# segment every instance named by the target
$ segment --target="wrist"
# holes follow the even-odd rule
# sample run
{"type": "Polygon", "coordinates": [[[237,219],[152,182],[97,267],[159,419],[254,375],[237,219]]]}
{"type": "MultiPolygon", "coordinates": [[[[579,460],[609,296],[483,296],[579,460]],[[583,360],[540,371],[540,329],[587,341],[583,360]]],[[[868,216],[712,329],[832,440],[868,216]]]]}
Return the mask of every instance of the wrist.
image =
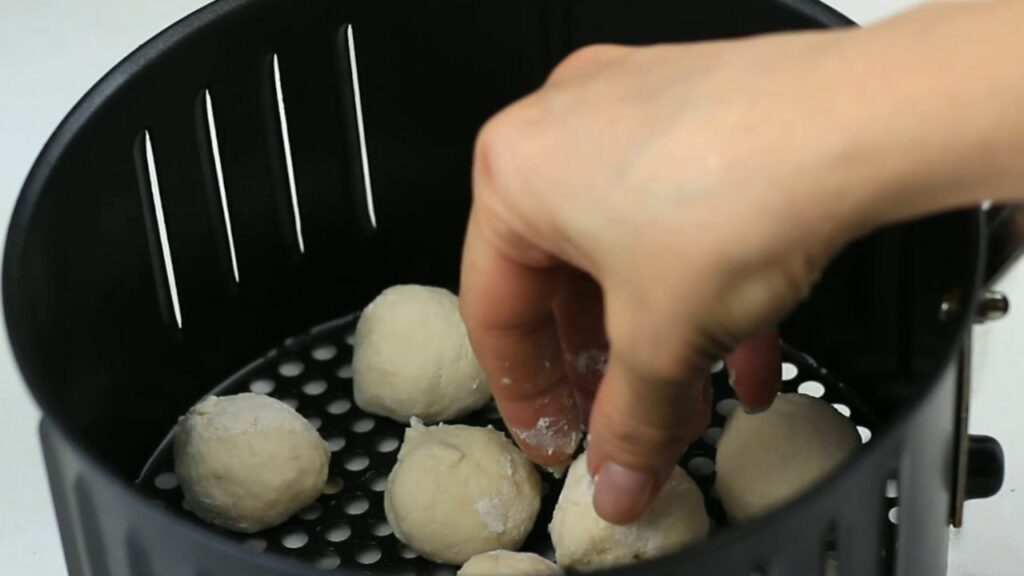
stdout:
{"type": "Polygon", "coordinates": [[[854,236],[882,225],[978,203],[983,200],[1020,198],[1020,182],[1024,177],[1024,104],[1024,79],[1013,55],[1024,53],[1024,39],[1016,31],[1024,21],[1024,2],[994,2],[928,6],[874,28],[848,34],[842,41],[838,58],[852,80],[842,85],[849,108],[838,131],[844,137],[832,162],[844,176],[838,184],[850,198],[847,225],[854,236]]]}

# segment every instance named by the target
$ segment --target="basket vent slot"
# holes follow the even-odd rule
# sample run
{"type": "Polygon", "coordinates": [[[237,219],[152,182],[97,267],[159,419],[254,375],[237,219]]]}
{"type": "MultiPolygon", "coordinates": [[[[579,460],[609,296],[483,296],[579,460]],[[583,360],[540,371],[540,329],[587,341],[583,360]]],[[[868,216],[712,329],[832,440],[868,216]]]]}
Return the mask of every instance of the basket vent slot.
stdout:
{"type": "Polygon", "coordinates": [[[278,55],[273,54],[273,66],[274,82],[278,114],[283,145],[284,155],[296,236],[300,253],[305,251],[302,224],[295,179],[286,108],[282,87],[281,74],[278,55]]]}
{"type": "Polygon", "coordinates": [[[367,146],[357,59],[354,31],[354,27],[350,24],[345,27],[346,45],[349,64],[349,70],[356,125],[366,209],[370,223],[372,229],[377,229],[377,222],[367,146]]]}
{"type": "Polygon", "coordinates": [[[211,149],[221,208],[225,226],[227,242],[232,266],[233,276],[236,283],[240,281],[239,269],[237,259],[231,218],[227,199],[225,183],[221,160],[220,150],[212,98],[209,90],[204,90],[204,96],[208,135],[211,149]]]}
{"type": "Polygon", "coordinates": [[[881,523],[885,532],[885,539],[883,544],[890,552],[892,556],[886,559],[883,569],[883,576],[890,576],[897,573],[899,564],[899,526],[900,482],[900,472],[896,470],[889,474],[884,485],[884,492],[885,504],[883,508],[885,518],[881,523]]]}
{"type": "MultiPolygon", "coordinates": [[[[179,300],[173,260],[165,220],[153,144],[150,132],[145,130],[142,137],[144,152],[141,156],[141,162],[139,178],[142,189],[144,204],[151,204],[152,218],[156,224],[156,234],[163,265],[163,274],[175,322],[178,328],[182,328],[182,315],[179,300]]],[[[151,233],[151,246],[153,239],[151,233]]]]}

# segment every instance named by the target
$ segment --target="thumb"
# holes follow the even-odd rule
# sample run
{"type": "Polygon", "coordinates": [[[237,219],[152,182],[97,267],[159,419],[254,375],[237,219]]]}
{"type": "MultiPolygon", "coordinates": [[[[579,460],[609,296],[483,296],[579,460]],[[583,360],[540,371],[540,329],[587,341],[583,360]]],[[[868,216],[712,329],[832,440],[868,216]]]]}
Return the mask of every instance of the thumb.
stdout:
{"type": "Polygon", "coordinates": [[[594,507],[599,516],[612,523],[627,524],[640,518],[660,491],[688,445],[704,431],[710,416],[710,388],[706,367],[687,371],[692,377],[666,378],[652,377],[633,370],[616,356],[613,349],[608,370],[596,396],[590,419],[589,445],[587,450],[588,468],[594,479],[594,507]]]}

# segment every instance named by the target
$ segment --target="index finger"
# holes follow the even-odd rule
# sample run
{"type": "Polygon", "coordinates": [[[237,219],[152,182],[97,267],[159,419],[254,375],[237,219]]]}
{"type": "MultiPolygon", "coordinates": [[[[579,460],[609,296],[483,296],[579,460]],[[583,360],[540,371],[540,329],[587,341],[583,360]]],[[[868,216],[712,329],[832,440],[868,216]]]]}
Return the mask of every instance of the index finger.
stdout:
{"type": "Polygon", "coordinates": [[[552,305],[558,282],[559,269],[553,265],[530,265],[514,259],[498,248],[492,234],[482,228],[479,214],[474,210],[470,217],[463,257],[460,304],[473,348],[489,380],[493,396],[512,436],[528,458],[543,466],[556,467],[566,463],[573,454],[580,440],[581,428],[573,394],[565,370],[552,305]]]}

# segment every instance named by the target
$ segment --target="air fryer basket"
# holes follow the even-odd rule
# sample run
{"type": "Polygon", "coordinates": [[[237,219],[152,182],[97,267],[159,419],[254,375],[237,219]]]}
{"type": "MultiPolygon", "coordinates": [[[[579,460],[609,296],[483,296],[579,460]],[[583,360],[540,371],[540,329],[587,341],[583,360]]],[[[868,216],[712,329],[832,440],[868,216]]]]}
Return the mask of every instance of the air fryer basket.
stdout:
{"type": "MultiPolygon", "coordinates": [[[[27,180],[11,224],[4,264],[4,304],[14,352],[27,382],[45,412],[41,433],[70,575],[310,575],[334,566],[343,573],[404,573],[398,563],[358,561],[359,547],[375,543],[316,534],[314,563],[259,552],[175,510],[167,461],[153,455],[180,413],[216,387],[269,387],[255,376],[278,371],[277,389],[312,402],[324,427],[343,426],[354,435],[334,452],[335,465],[351,472],[357,448],[387,457],[395,430],[336,412],[285,365],[298,359],[324,379],[328,392],[344,394],[344,324],[329,323],[357,311],[385,286],[409,281],[456,288],[462,231],[469,204],[469,169],[473,137],[485,118],[540,84],[551,67],[576,47],[600,41],[643,43],[723,37],[849,23],[813,0],[361,0],[220,0],[166,30],[118,65],[70,113],[47,144],[27,180]]],[[[873,440],[833,477],[788,507],[744,526],[729,528],[679,553],[608,573],[810,576],[821,575],[824,552],[835,549],[842,576],[943,575],[953,479],[957,399],[955,355],[972,310],[983,262],[982,218],[972,210],[882,231],[853,245],[830,267],[812,296],[782,327],[789,360],[872,423],[873,440]],[[897,527],[889,519],[895,493],[900,498],[897,527]]],[[[307,511],[309,521],[364,507],[343,486],[334,509],[307,511]]],[[[366,517],[366,533],[394,539],[366,517]]],[[[418,574],[433,574],[434,566],[412,563],[418,574]]],[[[409,554],[391,541],[394,555],[409,554]]]]}

